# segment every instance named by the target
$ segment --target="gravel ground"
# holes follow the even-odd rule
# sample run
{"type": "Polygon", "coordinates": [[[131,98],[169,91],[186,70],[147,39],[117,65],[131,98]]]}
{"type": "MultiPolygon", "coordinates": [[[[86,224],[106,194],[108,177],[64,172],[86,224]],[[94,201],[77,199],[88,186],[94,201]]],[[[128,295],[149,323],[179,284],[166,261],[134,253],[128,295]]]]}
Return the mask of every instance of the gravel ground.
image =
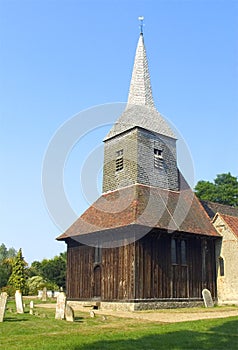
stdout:
{"type": "MultiPolygon", "coordinates": [[[[203,309],[186,309],[184,312],[183,309],[169,310],[165,310],[149,311],[145,312],[141,311],[133,312],[120,311],[98,310],[93,310],[95,313],[95,315],[108,315],[118,317],[131,318],[151,321],[152,322],[173,323],[178,322],[191,321],[205,319],[220,318],[224,318],[232,316],[238,316],[238,307],[219,307],[203,309]]],[[[39,304],[34,307],[51,308],[55,308],[55,304],[39,304]]],[[[82,308],[78,309],[83,312],[89,313],[90,310],[87,308],[82,308]]]]}

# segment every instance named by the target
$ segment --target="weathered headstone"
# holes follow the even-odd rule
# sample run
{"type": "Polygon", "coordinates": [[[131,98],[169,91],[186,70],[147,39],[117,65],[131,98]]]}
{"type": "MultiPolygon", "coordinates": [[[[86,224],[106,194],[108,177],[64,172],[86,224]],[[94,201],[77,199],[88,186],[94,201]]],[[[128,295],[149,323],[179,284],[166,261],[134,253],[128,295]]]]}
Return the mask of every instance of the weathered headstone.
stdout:
{"type": "Polygon", "coordinates": [[[93,310],[91,310],[90,313],[90,317],[94,318],[95,316],[95,314],[93,310]]]}
{"type": "Polygon", "coordinates": [[[47,296],[48,298],[52,298],[53,297],[53,293],[50,289],[48,292],[47,290],[47,296]]]}
{"type": "Polygon", "coordinates": [[[16,290],[15,295],[16,311],[16,312],[21,314],[24,313],[23,303],[22,298],[22,294],[20,290],[16,290]]]}
{"type": "Polygon", "coordinates": [[[207,289],[203,289],[202,292],[203,299],[204,301],[205,307],[214,307],[214,303],[212,299],[211,292],[207,289]]]}
{"type": "Polygon", "coordinates": [[[38,298],[41,299],[42,299],[43,291],[42,290],[38,290],[38,298]]]}
{"type": "Polygon", "coordinates": [[[53,295],[55,299],[56,298],[57,298],[59,294],[59,291],[54,291],[53,295]]]}
{"type": "Polygon", "coordinates": [[[66,304],[65,311],[65,315],[66,321],[73,322],[74,322],[74,311],[72,307],[70,305],[66,304]]]}
{"type": "Polygon", "coordinates": [[[34,313],[34,302],[32,301],[30,301],[30,310],[29,312],[32,316],[34,313]]]}
{"type": "Polygon", "coordinates": [[[7,299],[8,296],[6,292],[2,292],[0,295],[0,322],[3,322],[3,319],[5,314],[7,299]]]}
{"type": "Polygon", "coordinates": [[[47,289],[45,286],[43,289],[42,297],[42,301],[47,301],[47,289]]]}
{"type": "Polygon", "coordinates": [[[60,292],[58,296],[57,297],[56,310],[55,319],[61,319],[61,320],[65,318],[65,310],[66,300],[66,296],[64,292],[60,292]]]}

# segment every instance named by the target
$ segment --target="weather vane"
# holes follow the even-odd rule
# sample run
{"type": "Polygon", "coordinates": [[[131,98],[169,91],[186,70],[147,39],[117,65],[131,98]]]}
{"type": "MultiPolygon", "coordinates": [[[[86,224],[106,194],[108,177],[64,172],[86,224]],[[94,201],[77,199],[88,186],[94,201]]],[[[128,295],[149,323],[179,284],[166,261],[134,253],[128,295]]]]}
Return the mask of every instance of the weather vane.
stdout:
{"type": "Polygon", "coordinates": [[[144,22],[143,24],[144,18],[143,16],[139,16],[138,19],[140,22],[140,34],[143,34],[143,30],[144,22]]]}

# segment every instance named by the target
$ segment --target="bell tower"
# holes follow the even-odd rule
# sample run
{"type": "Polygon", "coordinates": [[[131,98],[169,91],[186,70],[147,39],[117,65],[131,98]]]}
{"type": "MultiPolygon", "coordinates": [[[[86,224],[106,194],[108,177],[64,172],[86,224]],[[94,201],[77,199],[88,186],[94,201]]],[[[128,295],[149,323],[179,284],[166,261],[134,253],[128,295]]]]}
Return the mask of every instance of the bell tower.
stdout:
{"type": "Polygon", "coordinates": [[[104,158],[103,181],[103,192],[113,191],[120,188],[135,184],[140,184],[172,190],[178,191],[179,187],[176,148],[176,138],[171,128],[155,107],[153,98],[143,34],[141,30],[137,46],[128,97],[127,105],[125,110],[114,125],[104,140],[104,158]]]}

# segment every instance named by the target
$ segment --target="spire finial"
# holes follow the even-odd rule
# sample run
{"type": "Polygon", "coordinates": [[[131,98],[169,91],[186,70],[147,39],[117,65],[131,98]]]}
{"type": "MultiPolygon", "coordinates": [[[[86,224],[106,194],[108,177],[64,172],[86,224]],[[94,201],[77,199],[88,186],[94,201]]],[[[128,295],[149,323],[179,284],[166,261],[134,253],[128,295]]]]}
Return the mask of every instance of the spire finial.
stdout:
{"type": "Polygon", "coordinates": [[[140,22],[140,34],[143,35],[143,30],[144,22],[143,24],[144,18],[143,16],[139,16],[138,19],[140,22]]]}

